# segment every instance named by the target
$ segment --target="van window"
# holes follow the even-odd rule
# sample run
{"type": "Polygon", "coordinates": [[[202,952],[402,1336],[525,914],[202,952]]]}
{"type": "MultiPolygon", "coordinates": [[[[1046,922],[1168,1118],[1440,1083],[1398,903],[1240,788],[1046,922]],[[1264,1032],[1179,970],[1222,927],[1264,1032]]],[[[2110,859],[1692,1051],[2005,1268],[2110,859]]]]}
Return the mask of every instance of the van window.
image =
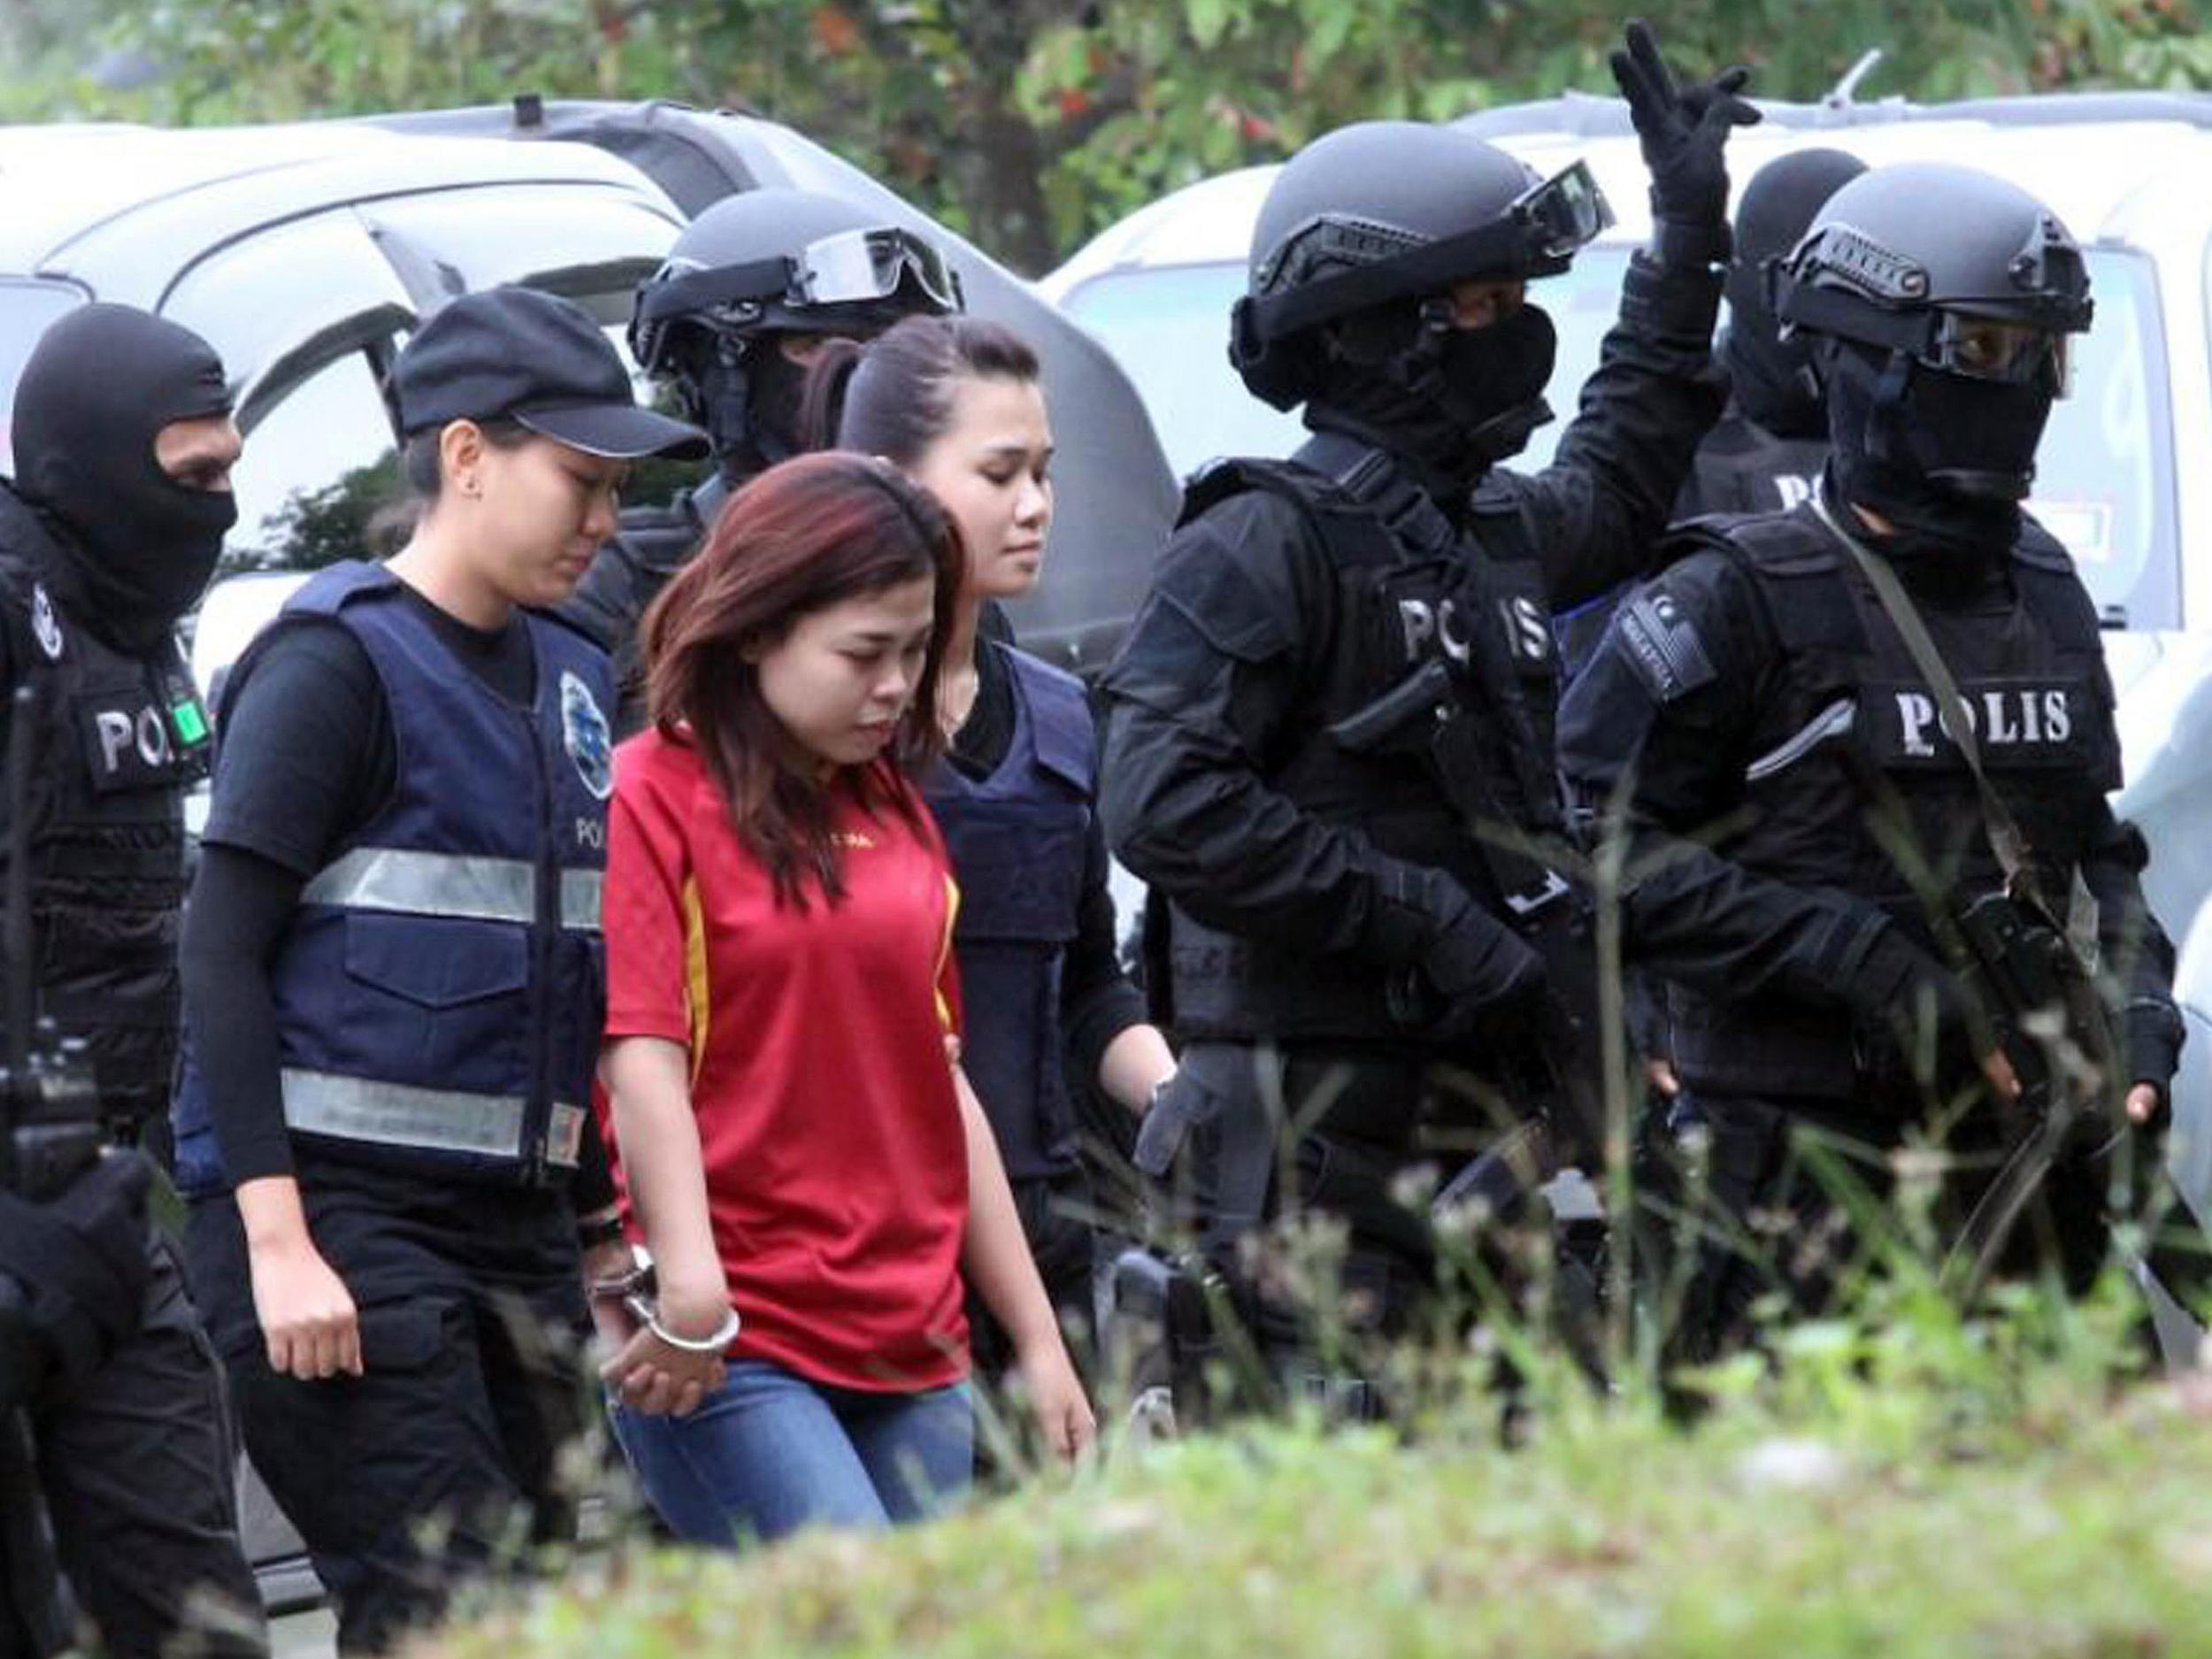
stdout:
{"type": "Polygon", "coordinates": [[[403,490],[391,424],[366,351],[352,350],[337,357],[299,382],[246,434],[242,456],[233,475],[240,520],[228,540],[224,567],[230,571],[290,571],[312,569],[346,558],[377,557],[393,550],[406,534],[403,490]]]}

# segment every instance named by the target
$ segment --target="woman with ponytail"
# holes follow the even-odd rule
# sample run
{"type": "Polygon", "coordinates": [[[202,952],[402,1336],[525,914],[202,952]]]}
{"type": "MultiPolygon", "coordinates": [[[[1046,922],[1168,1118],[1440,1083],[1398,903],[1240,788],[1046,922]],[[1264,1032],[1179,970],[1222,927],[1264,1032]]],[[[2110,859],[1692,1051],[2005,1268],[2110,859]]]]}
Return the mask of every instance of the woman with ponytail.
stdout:
{"type": "Polygon", "coordinates": [[[932,497],[884,461],[826,453],[778,465],[744,486],[648,615],[643,639],[652,728],[618,750],[606,876],[609,1012],[602,1071],[634,1223],[656,1263],[657,1295],[607,1368],[618,1433],[657,1509],[682,1537],[711,1543],[774,1538],[808,1524],[873,1527],[921,1517],[967,1486],[973,1442],[962,1274],[1015,1340],[1047,1443],[1072,1457],[1090,1441],[1093,1418],[1026,1248],[988,1125],[955,1062],[957,987],[949,938],[956,900],[942,843],[910,778],[942,749],[936,707],[964,557],[957,530],[932,497]]]}
{"type": "MultiPolygon", "coordinates": [[[[983,637],[985,607],[1028,594],[1039,581],[1054,506],[1049,471],[1054,448],[1035,354],[1014,334],[983,319],[953,316],[906,319],[871,342],[828,342],[810,369],[803,423],[812,443],[885,457],[931,492],[959,526],[967,557],[941,671],[939,705],[946,755],[926,776],[926,796],[945,835],[964,897],[955,937],[969,1015],[964,1061],[995,1134],[1030,1245],[1064,1325],[1087,1336],[1094,1327],[1094,1199],[1089,1192],[1066,1071],[1088,1080],[1136,1118],[1175,1068],[1172,1056],[1118,964],[1106,849],[1094,814],[1095,739],[1081,682],[997,639],[983,637]]],[[[979,1370],[995,1378],[1018,1358],[985,1310],[972,1306],[979,1370]]]]}

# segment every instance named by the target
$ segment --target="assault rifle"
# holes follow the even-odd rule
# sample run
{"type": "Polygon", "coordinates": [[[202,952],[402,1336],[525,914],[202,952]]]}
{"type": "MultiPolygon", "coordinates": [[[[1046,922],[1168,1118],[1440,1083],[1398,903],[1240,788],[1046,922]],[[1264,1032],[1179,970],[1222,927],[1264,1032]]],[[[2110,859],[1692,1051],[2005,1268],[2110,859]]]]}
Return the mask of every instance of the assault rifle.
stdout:
{"type": "Polygon", "coordinates": [[[1946,1263],[1946,1277],[1964,1300],[1975,1296],[1997,1264],[2017,1221],[2055,1164],[2068,1156],[2108,1157],[2130,1133],[2120,1099],[2125,1082],[2108,1011],[2091,970],[2056,922],[2031,892],[1997,891],[1951,908],[1949,920],[2023,1089],[2015,1108],[2025,1127],[1964,1225],[1946,1263]]]}

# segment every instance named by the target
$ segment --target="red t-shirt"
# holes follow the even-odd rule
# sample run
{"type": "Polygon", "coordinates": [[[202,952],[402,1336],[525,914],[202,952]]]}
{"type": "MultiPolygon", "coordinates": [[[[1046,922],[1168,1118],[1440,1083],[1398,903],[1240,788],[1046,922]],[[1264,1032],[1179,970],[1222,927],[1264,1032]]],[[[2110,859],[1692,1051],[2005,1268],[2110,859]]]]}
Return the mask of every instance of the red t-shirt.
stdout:
{"type": "Polygon", "coordinates": [[[964,1133],[943,1041],[957,1018],[950,934],[956,902],[949,859],[918,796],[883,762],[875,775],[914,805],[918,828],[887,808],[873,818],[843,789],[836,815],[846,896],[833,907],[810,884],[806,910],[777,902],[767,869],[741,847],[712,779],[690,746],[649,731],[618,750],[604,894],[609,1039],[641,1034],[685,1043],[692,1055],[692,1091],[715,1240],[741,1329],[732,1355],[770,1361],[815,1381],[877,1391],[919,1390],[964,1378],[968,1363],[959,1257],[968,1208],[964,1133]]]}

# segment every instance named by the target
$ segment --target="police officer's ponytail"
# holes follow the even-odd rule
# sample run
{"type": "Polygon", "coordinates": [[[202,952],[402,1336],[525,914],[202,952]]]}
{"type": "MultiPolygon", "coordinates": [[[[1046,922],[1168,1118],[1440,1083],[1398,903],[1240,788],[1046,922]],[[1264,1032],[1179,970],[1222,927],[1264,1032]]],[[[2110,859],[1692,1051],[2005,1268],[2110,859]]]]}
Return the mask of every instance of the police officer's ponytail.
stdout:
{"type": "Polygon", "coordinates": [[[976,379],[1033,384],[1040,378],[1040,360],[1026,342],[1000,324],[967,315],[910,316],[865,344],[842,340],[826,341],[813,357],[803,400],[802,430],[810,449],[838,448],[880,457],[910,468],[953,425],[955,397],[960,381],[976,379]]]}
{"type": "Polygon", "coordinates": [[[811,451],[835,448],[848,388],[866,349],[864,342],[843,337],[832,337],[820,343],[810,364],[802,393],[798,427],[803,449],[811,451]]]}

